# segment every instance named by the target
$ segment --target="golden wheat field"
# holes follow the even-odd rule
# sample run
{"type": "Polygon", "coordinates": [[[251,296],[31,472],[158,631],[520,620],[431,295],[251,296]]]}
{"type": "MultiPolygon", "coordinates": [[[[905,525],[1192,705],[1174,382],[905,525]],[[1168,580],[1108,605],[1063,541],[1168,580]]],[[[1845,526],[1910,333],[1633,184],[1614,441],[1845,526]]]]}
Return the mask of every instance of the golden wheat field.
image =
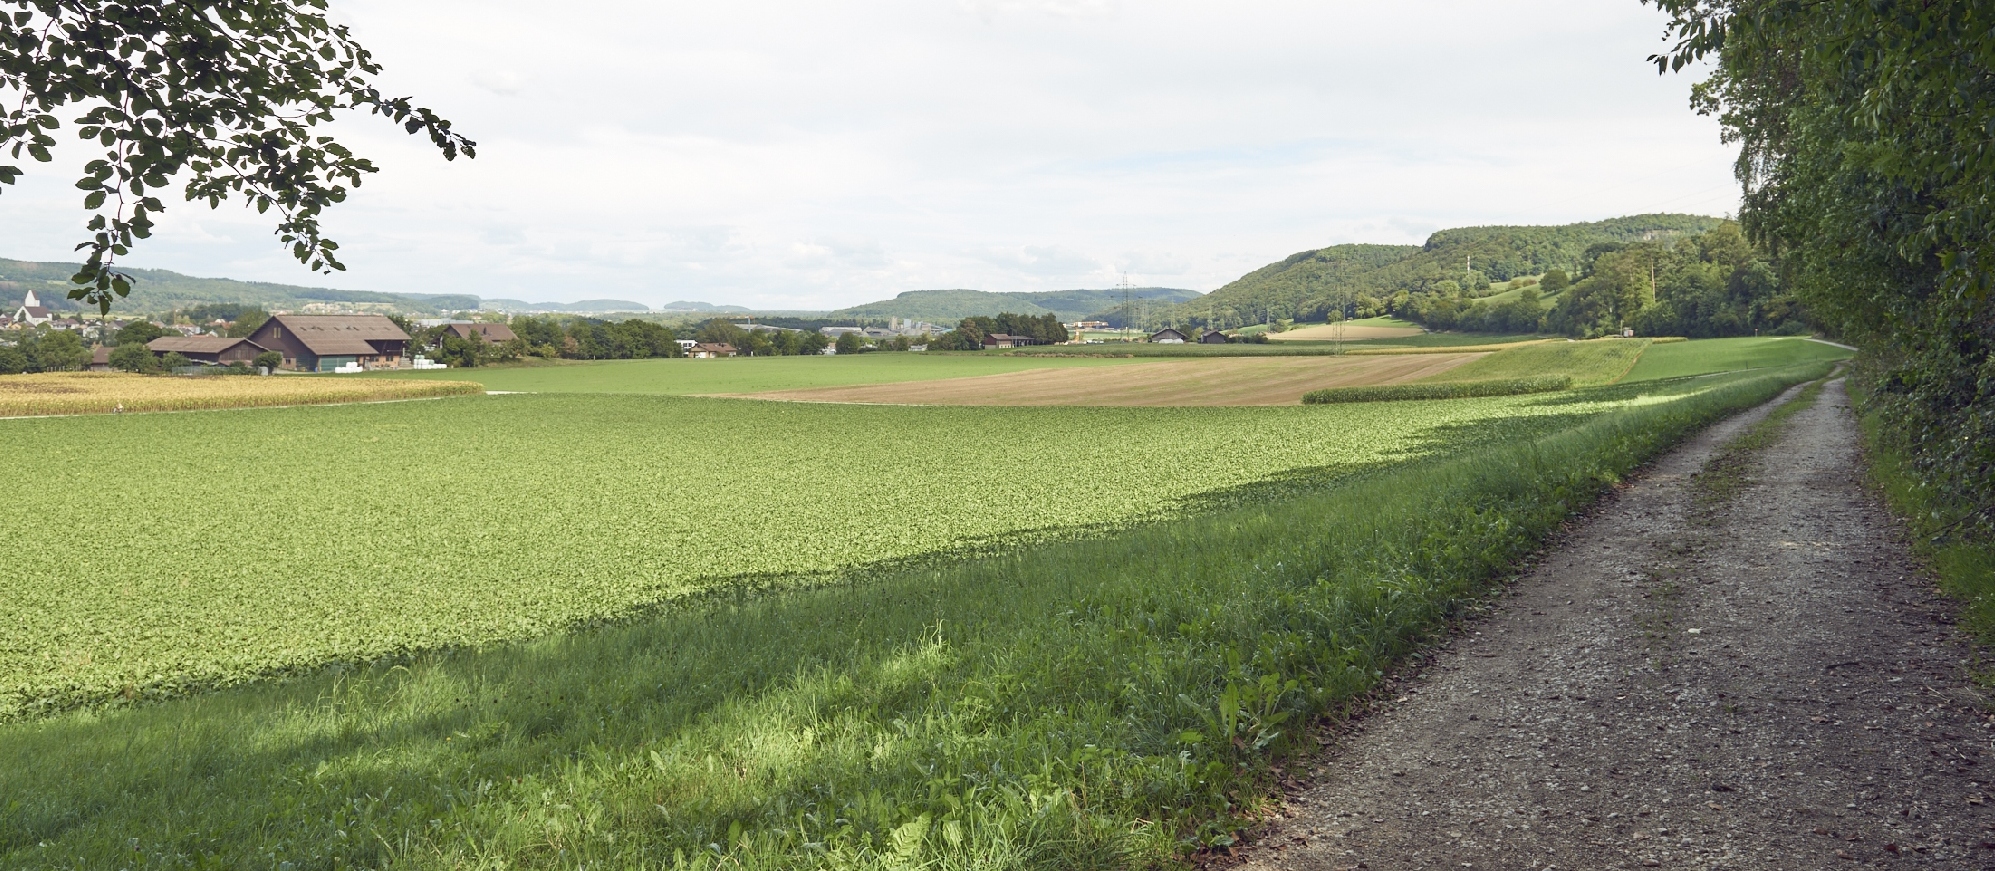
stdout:
{"type": "Polygon", "coordinates": [[[236,376],[198,377],[89,372],[65,372],[0,376],[0,417],[171,411],[343,403],[411,399],[483,393],[482,386],[470,382],[369,379],[339,380],[329,377],[270,377],[236,376]]]}

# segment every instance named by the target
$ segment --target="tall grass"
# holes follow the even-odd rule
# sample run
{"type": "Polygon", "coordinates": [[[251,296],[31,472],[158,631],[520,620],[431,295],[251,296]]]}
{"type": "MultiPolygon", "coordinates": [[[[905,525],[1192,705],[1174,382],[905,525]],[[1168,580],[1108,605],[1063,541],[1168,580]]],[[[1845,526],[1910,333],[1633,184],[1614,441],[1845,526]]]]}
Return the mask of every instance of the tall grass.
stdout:
{"type": "Polygon", "coordinates": [[[1648,457],[1719,417],[1756,405],[1826,366],[1708,380],[1702,392],[1636,404],[1547,435],[1453,459],[1400,466],[1273,501],[1163,522],[1103,538],[894,573],[863,584],[770,597],[717,597],[698,608],[532,644],[432,655],[140,708],[0,727],[0,867],[583,868],[1124,868],[1168,864],[1192,846],[1228,842],[1241,816],[1263,801],[1271,764],[1308,747],[1307,723],[1360,695],[1568,517],[1648,457]]]}

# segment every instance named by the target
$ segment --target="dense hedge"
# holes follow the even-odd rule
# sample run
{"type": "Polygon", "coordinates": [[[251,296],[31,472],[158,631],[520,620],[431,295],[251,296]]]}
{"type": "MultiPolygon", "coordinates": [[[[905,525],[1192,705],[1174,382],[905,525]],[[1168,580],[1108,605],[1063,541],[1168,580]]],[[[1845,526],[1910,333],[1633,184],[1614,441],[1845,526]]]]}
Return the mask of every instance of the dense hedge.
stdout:
{"type": "Polygon", "coordinates": [[[1740,221],[1755,239],[1780,252],[1784,276],[1817,323],[1862,351],[1854,374],[1867,412],[1879,422],[1878,443],[1904,458],[1906,472],[1928,493],[1920,501],[1959,533],[1995,541],[1995,269],[1995,151],[1988,142],[1995,125],[1995,39],[1989,39],[1995,5],[1985,0],[1946,3],[1874,2],[1797,3],[1784,0],[1657,0],[1671,16],[1678,46],[1655,60],[1665,68],[1684,69],[1715,56],[1713,76],[1698,88],[1699,110],[1718,117],[1740,149],[1737,172],[1745,193],[1740,221]]]}
{"type": "Polygon", "coordinates": [[[1442,399],[1520,395],[1571,389],[1574,379],[1568,375],[1545,376],[1453,383],[1429,383],[1328,388],[1306,393],[1301,401],[1307,405],[1359,402],[1442,399]]]}

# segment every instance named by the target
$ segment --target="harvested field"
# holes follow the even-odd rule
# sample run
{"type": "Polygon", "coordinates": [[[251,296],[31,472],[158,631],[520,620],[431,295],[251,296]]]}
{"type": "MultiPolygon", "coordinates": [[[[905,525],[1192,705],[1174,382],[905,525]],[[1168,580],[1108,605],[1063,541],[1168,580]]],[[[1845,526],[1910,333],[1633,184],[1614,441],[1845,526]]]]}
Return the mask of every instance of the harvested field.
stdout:
{"type": "MultiPolygon", "coordinates": [[[[1342,340],[1349,341],[1404,338],[1421,335],[1427,331],[1419,327],[1400,327],[1348,324],[1343,327],[1342,340]]],[[[1337,327],[1327,324],[1289,330],[1285,332],[1268,334],[1269,341],[1329,341],[1338,339],[1337,327]]]]}
{"type": "Polygon", "coordinates": [[[456,381],[396,381],[369,379],[339,380],[328,377],[258,377],[236,376],[195,377],[153,376],[121,373],[63,372],[0,376],[0,417],[15,417],[134,412],[203,410],[228,408],[326,404],[424,398],[483,393],[478,384],[456,381]]]}
{"type": "Polygon", "coordinates": [[[996,375],[880,385],[777,391],[742,395],[750,398],[815,402],[916,405],[1067,406],[1267,406],[1300,404],[1303,393],[1330,387],[1396,384],[1432,377],[1487,355],[1478,353],[1356,357],[1344,356],[1178,360],[1097,368],[1046,369],[996,375]]]}

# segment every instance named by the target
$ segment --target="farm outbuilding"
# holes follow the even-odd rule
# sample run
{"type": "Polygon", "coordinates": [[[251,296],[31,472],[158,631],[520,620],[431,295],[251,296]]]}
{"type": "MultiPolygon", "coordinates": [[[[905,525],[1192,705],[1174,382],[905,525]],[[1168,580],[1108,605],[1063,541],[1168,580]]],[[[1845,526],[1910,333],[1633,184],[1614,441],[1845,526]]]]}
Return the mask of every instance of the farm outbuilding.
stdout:
{"type": "Polygon", "coordinates": [[[517,338],[515,333],[508,325],[495,323],[454,323],[446,325],[448,332],[468,341],[475,335],[488,344],[498,344],[517,338]]]}
{"type": "Polygon", "coordinates": [[[154,339],[147,344],[148,349],[157,354],[178,353],[195,362],[217,365],[251,364],[257,355],[264,353],[266,349],[247,339],[208,336],[188,337],[173,336],[154,339]]]}
{"type": "Polygon", "coordinates": [[[283,315],[274,315],[248,338],[254,345],[281,353],[286,367],[306,371],[332,371],[341,366],[356,364],[366,367],[399,367],[411,340],[393,321],[382,315],[283,315]]]}
{"type": "Polygon", "coordinates": [[[1000,333],[994,333],[985,336],[982,343],[985,348],[997,348],[1002,349],[1028,346],[1040,343],[1031,337],[1000,333]]]}
{"type": "Polygon", "coordinates": [[[1152,335],[1149,339],[1150,343],[1167,344],[1180,344],[1187,343],[1188,337],[1183,333],[1173,328],[1165,328],[1152,335]]]}
{"type": "Polygon", "coordinates": [[[1229,340],[1225,334],[1216,330],[1207,330],[1200,335],[1197,343],[1204,344],[1226,344],[1229,340]]]}

